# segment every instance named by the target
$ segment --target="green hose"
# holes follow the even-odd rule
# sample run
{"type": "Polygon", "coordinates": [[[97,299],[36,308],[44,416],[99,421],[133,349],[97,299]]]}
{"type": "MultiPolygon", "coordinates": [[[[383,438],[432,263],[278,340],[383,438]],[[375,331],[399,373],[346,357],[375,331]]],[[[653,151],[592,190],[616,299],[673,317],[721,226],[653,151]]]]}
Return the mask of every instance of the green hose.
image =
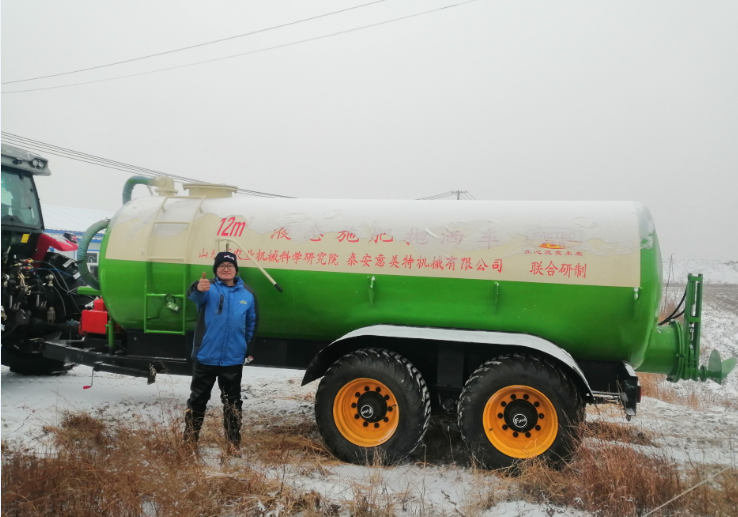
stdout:
{"type": "Polygon", "coordinates": [[[135,186],[141,184],[149,186],[154,186],[154,178],[151,178],[138,175],[140,176],[133,176],[127,180],[124,186],[122,194],[122,199],[123,205],[127,204],[131,199],[133,190],[135,186]]]}
{"type": "Polygon", "coordinates": [[[95,235],[107,227],[109,223],[109,219],[105,219],[97,222],[89,227],[81,239],[78,248],[78,266],[80,274],[84,281],[91,287],[97,290],[101,289],[98,279],[96,279],[88,269],[87,256],[88,249],[91,242],[95,235]],[[79,260],[80,255],[83,259],[79,260]]]}

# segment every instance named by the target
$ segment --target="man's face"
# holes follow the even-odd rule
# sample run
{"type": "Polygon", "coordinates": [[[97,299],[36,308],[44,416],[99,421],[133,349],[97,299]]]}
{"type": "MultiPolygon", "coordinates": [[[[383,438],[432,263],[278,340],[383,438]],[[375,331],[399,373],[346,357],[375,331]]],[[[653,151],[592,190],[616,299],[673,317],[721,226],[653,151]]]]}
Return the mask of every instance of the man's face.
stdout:
{"type": "Polygon", "coordinates": [[[236,273],[236,269],[234,265],[230,263],[225,262],[218,265],[216,272],[217,276],[221,281],[226,281],[235,279],[236,273]]]}

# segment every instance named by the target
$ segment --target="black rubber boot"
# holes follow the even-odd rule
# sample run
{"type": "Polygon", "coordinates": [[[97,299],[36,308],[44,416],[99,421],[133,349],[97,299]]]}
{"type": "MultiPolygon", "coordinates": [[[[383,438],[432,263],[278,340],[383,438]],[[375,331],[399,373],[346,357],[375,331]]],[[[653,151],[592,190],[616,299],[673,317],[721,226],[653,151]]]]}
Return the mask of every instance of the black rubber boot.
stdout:
{"type": "Polygon", "coordinates": [[[187,409],[185,415],[185,427],[183,437],[185,443],[195,445],[198,441],[200,432],[204,419],[204,413],[196,412],[190,409],[187,409]]]}
{"type": "Polygon", "coordinates": [[[242,419],[241,409],[230,404],[226,404],[223,409],[224,423],[225,438],[233,448],[237,449],[240,447],[241,437],[240,431],[242,419]]]}

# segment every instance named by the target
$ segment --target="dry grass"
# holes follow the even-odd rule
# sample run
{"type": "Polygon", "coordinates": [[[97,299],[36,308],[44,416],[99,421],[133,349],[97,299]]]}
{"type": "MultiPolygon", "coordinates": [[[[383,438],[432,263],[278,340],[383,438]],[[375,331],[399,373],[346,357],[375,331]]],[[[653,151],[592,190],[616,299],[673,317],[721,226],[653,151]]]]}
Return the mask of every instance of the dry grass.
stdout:
{"type": "Polygon", "coordinates": [[[54,450],[40,455],[5,445],[2,454],[2,512],[4,516],[28,516],[81,517],[106,515],[137,516],[263,515],[270,510],[298,511],[315,504],[315,500],[303,494],[295,494],[287,487],[242,463],[235,467],[224,452],[221,456],[221,466],[214,469],[182,442],[179,421],[174,425],[152,425],[142,428],[132,428],[119,423],[107,424],[86,414],[65,414],[59,426],[47,429],[54,439],[54,450]]]}
{"type": "Polygon", "coordinates": [[[646,453],[629,445],[653,446],[651,434],[633,427],[601,421],[584,423],[583,433],[586,439],[572,462],[559,470],[553,470],[538,460],[530,460],[510,474],[513,482],[509,489],[509,499],[522,498],[539,504],[571,507],[590,512],[602,517],[641,516],[680,495],[676,500],[654,514],[661,516],[670,515],[677,516],[685,515],[738,516],[738,469],[732,468],[710,481],[681,496],[683,492],[722,470],[724,467],[696,464],[680,465],[667,453],[652,449],[646,453]]]}
{"type": "Polygon", "coordinates": [[[363,483],[355,482],[351,483],[352,496],[349,501],[348,506],[351,516],[356,517],[392,517],[396,514],[395,509],[395,500],[400,498],[395,494],[391,494],[386,485],[382,476],[381,470],[374,468],[370,474],[367,482],[363,483]]]}
{"type": "MultiPolygon", "coordinates": [[[[334,458],[326,448],[321,440],[313,415],[293,416],[289,418],[277,419],[267,416],[256,418],[245,418],[242,428],[242,435],[247,436],[249,449],[255,456],[266,464],[280,464],[284,458],[291,458],[296,461],[309,460],[317,460],[323,462],[335,462],[334,458]]],[[[222,431],[220,420],[219,411],[213,411],[217,416],[211,419],[205,430],[205,437],[215,441],[222,431]]]]}
{"type": "Polygon", "coordinates": [[[618,442],[639,445],[650,446],[654,446],[651,435],[648,431],[632,426],[626,426],[599,420],[601,421],[586,422],[584,425],[584,438],[595,438],[602,441],[613,442],[618,442]]]}
{"type": "Polygon", "coordinates": [[[642,389],[642,395],[648,397],[655,398],[670,403],[679,403],[696,409],[699,402],[696,396],[690,398],[694,400],[684,400],[674,388],[673,384],[669,383],[666,379],[666,375],[647,373],[640,373],[638,375],[642,389]]]}
{"type": "MultiPolygon", "coordinates": [[[[2,462],[2,516],[84,517],[101,515],[130,516],[265,516],[270,515],[385,517],[411,513],[423,517],[454,514],[469,517],[482,516],[501,501],[525,499],[553,510],[563,506],[589,511],[601,517],[642,515],[718,471],[717,466],[681,465],[658,448],[654,454],[643,454],[640,447],[653,446],[651,434],[635,427],[600,421],[583,424],[584,444],[571,464],[555,471],[533,460],[516,470],[518,474],[478,471],[470,457],[454,447],[461,441],[448,418],[434,419],[428,439],[429,449],[414,454],[418,470],[435,466],[467,477],[458,487],[464,492],[455,503],[449,499],[443,509],[430,502],[424,484],[408,482],[405,492],[385,481],[391,469],[370,465],[363,479],[341,479],[340,484],[346,488],[341,501],[328,500],[314,491],[301,492],[289,485],[293,475],[319,476],[331,483],[327,466],[338,464],[323,447],[313,419],[308,415],[292,415],[285,419],[253,418],[244,421],[244,459],[227,456],[219,411],[213,410],[207,418],[197,455],[181,441],[181,419],[171,418],[172,424],[141,422],[134,426],[117,421],[107,423],[84,413],[66,413],[57,427],[46,428],[54,442],[53,451],[39,456],[3,443],[2,462]]],[[[679,499],[654,515],[738,515],[738,472],[733,468],[679,499]]]]}
{"type": "MultiPolygon", "coordinates": [[[[672,383],[667,381],[665,375],[648,373],[639,373],[639,378],[642,388],[643,396],[654,398],[669,403],[684,406],[694,410],[700,410],[707,406],[720,406],[732,409],[738,409],[738,400],[730,396],[722,396],[718,393],[707,390],[699,381],[672,383]]],[[[709,350],[705,350],[702,355],[709,354],[709,350]]],[[[706,364],[706,358],[701,363],[706,364]]]]}
{"type": "MultiPolygon", "coordinates": [[[[511,491],[511,498],[521,497],[537,503],[577,508],[604,517],[638,516],[658,507],[718,471],[717,466],[689,465],[685,471],[681,470],[674,460],[664,455],[647,455],[626,446],[598,441],[583,446],[571,464],[559,471],[552,470],[538,461],[530,461],[521,468],[511,491]]],[[[655,515],[706,515],[720,517],[738,515],[738,471],[734,468],[722,474],[709,483],[700,486],[659,511],[655,515]]]]}
{"type": "Polygon", "coordinates": [[[471,481],[466,487],[463,500],[457,513],[466,517],[482,516],[483,515],[498,504],[506,500],[509,494],[508,486],[509,482],[492,472],[476,470],[471,481]]]}

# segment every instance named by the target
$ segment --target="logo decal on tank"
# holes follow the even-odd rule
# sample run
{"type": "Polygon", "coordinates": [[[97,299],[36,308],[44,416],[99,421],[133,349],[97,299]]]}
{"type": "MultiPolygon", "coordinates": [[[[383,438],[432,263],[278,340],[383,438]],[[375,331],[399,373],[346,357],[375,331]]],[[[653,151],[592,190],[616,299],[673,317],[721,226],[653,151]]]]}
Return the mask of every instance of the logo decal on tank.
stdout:
{"type": "Polygon", "coordinates": [[[582,244],[582,237],[581,232],[577,229],[558,227],[537,227],[528,230],[526,237],[528,245],[545,249],[561,250],[578,246],[582,244]]]}

